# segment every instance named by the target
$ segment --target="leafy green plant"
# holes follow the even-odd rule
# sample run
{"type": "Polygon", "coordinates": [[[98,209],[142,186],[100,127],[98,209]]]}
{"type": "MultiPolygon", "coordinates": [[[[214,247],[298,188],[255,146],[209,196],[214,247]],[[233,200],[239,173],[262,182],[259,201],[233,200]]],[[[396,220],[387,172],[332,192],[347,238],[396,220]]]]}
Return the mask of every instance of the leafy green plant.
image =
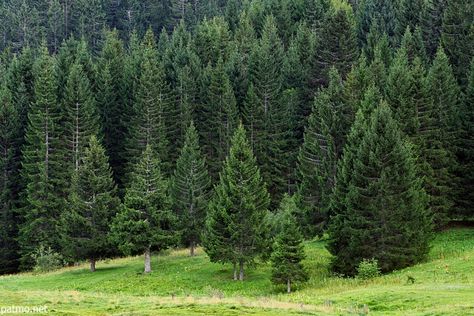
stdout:
{"type": "Polygon", "coordinates": [[[363,259],[359,264],[357,268],[357,278],[365,280],[373,278],[380,276],[381,272],[378,263],[379,262],[375,259],[363,259]]]}
{"type": "Polygon", "coordinates": [[[40,245],[35,251],[32,255],[32,257],[35,263],[34,271],[42,273],[56,270],[64,266],[63,258],[60,254],[53,251],[50,247],[46,248],[44,245],[40,245]]]}

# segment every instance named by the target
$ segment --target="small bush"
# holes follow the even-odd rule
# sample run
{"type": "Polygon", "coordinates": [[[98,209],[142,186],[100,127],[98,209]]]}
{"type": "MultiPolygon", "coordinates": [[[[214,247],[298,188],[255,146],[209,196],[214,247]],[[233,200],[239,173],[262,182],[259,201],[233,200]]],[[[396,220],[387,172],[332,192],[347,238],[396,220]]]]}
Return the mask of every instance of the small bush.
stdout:
{"type": "Polygon", "coordinates": [[[365,280],[380,276],[381,274],[380,269],[378,265],[378,261],[375,259],[363,259],[359,264],[357,268],[357,277],[365,280]]]}
{"type": "Polygon", "coordinates": [[[34,253],[32,257],[35,263],[34,271],[40,273],[52,271],[61,268],[64,264],[62,256],[51,249],[51,247],[45,248],[44,246],[40,246],[34,253]]]}

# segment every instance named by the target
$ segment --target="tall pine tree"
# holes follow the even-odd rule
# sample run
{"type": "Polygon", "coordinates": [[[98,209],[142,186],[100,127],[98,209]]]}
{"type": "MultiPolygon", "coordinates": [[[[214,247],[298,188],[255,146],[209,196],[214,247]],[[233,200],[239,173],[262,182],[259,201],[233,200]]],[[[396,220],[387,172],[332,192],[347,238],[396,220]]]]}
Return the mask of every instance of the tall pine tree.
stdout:
{"type": "Polygon", "coordinates": [[[126,254],[145,254],[145,273],[151,272],[151,251],[156,249],[160,251],[166,249],[175,242],[174,219],[171,210],[171,202],[168,193],[168,182],[164,179],[160,170],[160,161],[150,145],[148,145],[142,154],[140,160],[136,165],[130,182],[126,190],[124,205],[113,221],[112,228],[113,238],[118,245],[120,250],[126,254]]]}
{"type": "Polygon", "coordinates": [[[187,131],[184,144],[176,164],[176,168],[171,183],[171,193],[173,201],[173,208],[178,217],[179,228],[182,234],[182,242],[186,245],[190,247],[190,255],[193,256],[195,248],[200,242],[206,217],[210,186],[211,182],[207,171],[204,157],[202,156],[199,144],[198,134],[193,122],[191,122],[187,131]]]}
{"type": "Polygon", "coordinates": [[[117,189],[112,176],[112,171],[108,163],[108,158],[104,149],[95,136],[91,136],[82,158],[77,173],[73,178],[73,186],[69,199],[69,207],[62,217],[63,250],[68,257],[75,260],[89,260],[91,273],[95,271],[97,259],[106,258],[116,253],[110,241],[110,225],[113,217],[117,211],[120,203],[116,193],[117,189]]]}
{"type": "Polygon", "coordinates": [[[212,262],[232,263],[234,267],[234,280],[237,280],[237,265],[240,271],[238,279],[243,280],[244,276],[244,265],[253,262],[257,256],[263,255],[268,251],[267,228],[264,221],[269,203],[269,196],[247,139],[244,128],[240,124],[232,139],[232,147],[221,171],[219,183],[215,186],[214,195],[210,203],[206,224],[206,232],[204,242],[204,247],[212,262]]]}
{"type": "MultiPolygon", "coordinates": [[[[334,209],[336,214],[330,225],[330,241],[327,248],[334,255],[332,266],[335,271],[348,275],[355,275],[357,265],[364,259],[377,259],[382,271],[387,272],[417,263],[424,259],[428,253],[431,227],[431,219],[426,207],[426,195],[417,176],[415,160],[411,144],[405,141],[386,103],[381,103],[365,124],[356,122],[351,133],[361,135],[360,142],[351,142],[347,144],[353,151],[352,163],[343,162],[342,177],[350,176],[346,194],[342,197],[343,207],[334,209]],[[364,130],[356,130],[365,126],[364,130]]],[[[358,120],[367,120],[363,115],[358,115],[358,120]]]]}
{"type": "Polygon", "coordinates": [[[61,210],[65,207],[66,192],[68,187],[64,173],[64,153],[61,142],[63,135],[61,125],[61,111],[56,96],[57,87],[55,77],[55,59],[49,55],[47,48],[43,45],[40,56],[34,66],[35,82],[34,86],[35,94],[35,100],[28,112],[29,123],[26,132],[26,143],[23,149],[22,173],[26,186],[26,201],[23,213],[23,222],[21,227],[19,240],[21,247],[23,268],[29,268],[31,263],[31,253],[39,246],[51,247],[57,251],[60,247],[58,227],[58,222],[61,210]]]}

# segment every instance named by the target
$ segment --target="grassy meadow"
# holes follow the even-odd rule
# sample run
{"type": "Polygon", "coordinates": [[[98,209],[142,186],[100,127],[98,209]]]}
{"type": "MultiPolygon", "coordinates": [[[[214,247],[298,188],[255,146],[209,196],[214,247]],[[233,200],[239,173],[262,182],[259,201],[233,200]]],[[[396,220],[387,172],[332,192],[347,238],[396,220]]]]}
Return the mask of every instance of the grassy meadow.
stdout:
{"type": "Polygon", "coordinates": [[[99,262],[95,273],[89,272],[87,264],[44,274],[29,273],[0,277],[0,306],[22,305],[27,306],[48,306],[48,315],[187,315],[191,314],[212,315],[367,315],[474,315],[474,229],[456,228],[438,234],[433,242],[429,259],[425,263],[370,280],[346,279],[331,275],[327,268],[330,258],[323,240],[306,243],[307,260],[306,264],[311,275],[310,281],[289,295],[284,293],[284,289],[272,285],[270,281],[270,265],[262,264],[247,270],[246,280],[242,282],[232,280],[231,266],[211,263],[200,248],[196,257],[188,257],[188,250],[176,250],[154,256],[152,261],[153,273],[146,275],[142,274],[143,262],[141,257],[126,258],[99,262]]]}

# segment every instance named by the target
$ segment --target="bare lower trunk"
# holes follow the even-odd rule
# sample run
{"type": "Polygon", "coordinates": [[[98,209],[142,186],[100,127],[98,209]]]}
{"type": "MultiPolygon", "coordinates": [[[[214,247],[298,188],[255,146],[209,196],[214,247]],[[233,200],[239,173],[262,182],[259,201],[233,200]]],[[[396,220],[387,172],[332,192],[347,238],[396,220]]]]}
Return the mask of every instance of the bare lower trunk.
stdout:
{"type": "Polygon", "coordinates": [[[193,241],[191,241],[190,248],[190,255],[191,257],[195,256],[195,242],[193,241]]]}
{"type": "Polygon", "coordinates": [[[237,265],[234,261],[233,266],[233,279],[234,281],[238,280],[237,273],[237,265]]]}
{"type": "Polygon", "coordinates": [[[150,273],[151,271],[151,255],[149,247],[145,252],[144,257],[145,255],[145,267],[144,272],[146,273],[150,273]]]}
{"type": "Polygon", "coordinates": [[[244,280],[244,262],[241,260],[239,263],[240,272],[239,275],[239,280],[242,281],[244,280]]]}
{"type": "Polygon", "coordinates": [[[291,283],[290,279],[287,279],[287,293],[291,293],[291,283]]]}
{"type": "Polygon", "coordinates": [[[96,270],[96,260],[94,258],[90,258],[90,270],[91,272],[95,272],[96,270]]]}

